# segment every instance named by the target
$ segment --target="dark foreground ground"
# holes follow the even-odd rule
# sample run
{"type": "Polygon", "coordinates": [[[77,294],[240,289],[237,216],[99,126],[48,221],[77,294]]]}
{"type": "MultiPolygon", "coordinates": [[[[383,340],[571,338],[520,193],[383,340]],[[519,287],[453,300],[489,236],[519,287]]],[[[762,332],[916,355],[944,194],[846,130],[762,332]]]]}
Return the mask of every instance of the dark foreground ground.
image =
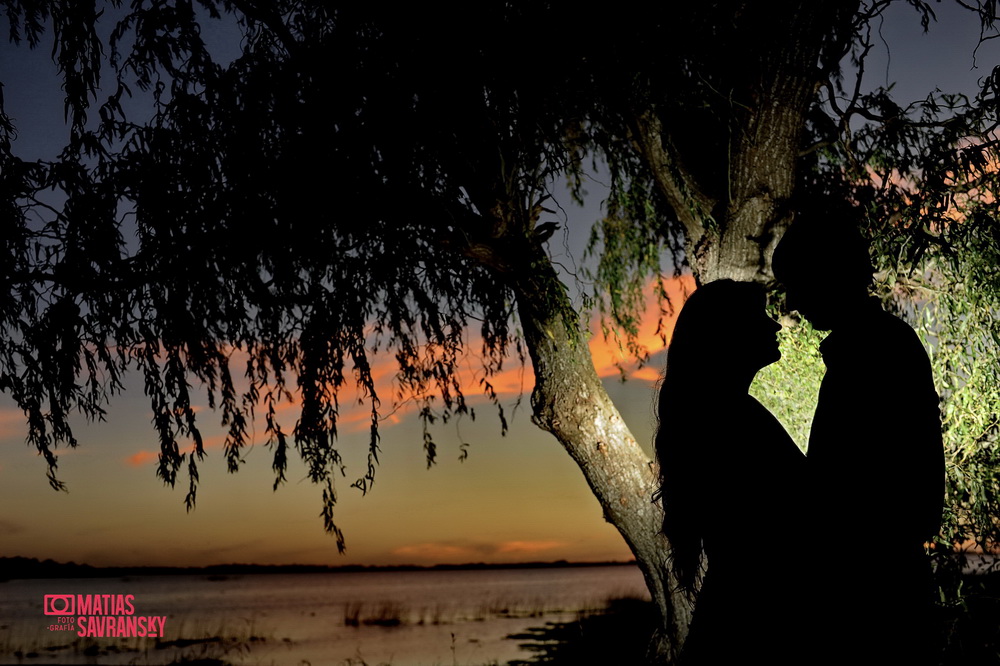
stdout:
{"type": "MultiPolygon", "coordinates": [[[[536,655],[528,661],[512,662],[508,666],[528,666],[534,664],[578,665],[583,664],[644,664],[646,649],[655,624],[654,608],[651,602],[634,599],[611,600],[606,611],[584,616],[573,622],[553,623],[510,638],[519,641],[536,655]]],[[[938,608],[939,648],[939,666],[1000,666],[1000,572],[987,575],[967,576],[962,579],[960,600],[938,608]]]]}
{"type": "MultiPolygon", "coordinates": [[[[602,665],[639,666],[646,664],[646,652],[655,624],[655,612],[652,602],[628,598],[610,600],[605,610],[583,614],[572,622],[550,623],[507,638],[518,642],[534,656],[524,661],[509,662],[508,666],[531,666],[535,664],[552,664],[566,666],[602,665]]],[[[962,579],[958,601],[938,607],[939,645],[938,666],[1000,666],[1000,572],[987,575],[966,576],[962,579]]],[[[178,666],[233,666],[225,659],[191,658],[174,662],[178,666]]],[[[405,658],[395,660],[390,664],[370,664],[358,659],[338,666],[406,666],[405,658]]],[[[456,663],[449,666],[482,666],[456,663]]],[[[30,659],[14,663],[32,663],[30,659]]],[[[495,663],[487,666],[501,666],[495,663]]]]}

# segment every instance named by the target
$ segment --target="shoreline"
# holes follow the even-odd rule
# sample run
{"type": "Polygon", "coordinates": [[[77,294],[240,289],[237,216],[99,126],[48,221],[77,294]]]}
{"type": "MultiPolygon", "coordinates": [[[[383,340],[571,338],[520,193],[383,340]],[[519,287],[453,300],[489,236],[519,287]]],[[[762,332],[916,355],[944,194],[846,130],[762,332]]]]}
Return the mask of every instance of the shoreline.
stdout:
{"type": "Polygon", "coordinates": [[[49,559],[43,560],[21,557],[0,557],[0,571],[4,572],[0,581],[31,579],[60,578],[117,578],[131,576],[205,575],[211,578],[257,574],[338,573],[381,572],[513,570],[528,569],[553,569],[622,566],[636,566],[636,561],[572,562],[564,560],[515,563],[475,563],[420,565],[412,564],[390,565],[267,565],[232,563],[193,567],[150,566],[98,567],[72,562],[62,563],[49,559]]]}

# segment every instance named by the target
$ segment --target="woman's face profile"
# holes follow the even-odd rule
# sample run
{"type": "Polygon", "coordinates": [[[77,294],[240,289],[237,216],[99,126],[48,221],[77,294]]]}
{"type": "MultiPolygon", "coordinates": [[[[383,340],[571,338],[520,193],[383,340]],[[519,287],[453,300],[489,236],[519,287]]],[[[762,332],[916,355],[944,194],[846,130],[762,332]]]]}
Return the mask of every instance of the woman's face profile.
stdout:
{"type": "Polygon", "coordinates": [[[756,371],[779,360],[781,356],[777,336],[781,328],[780,324],[768,316],[763,303],[753,303],[740,313],[735,322],[735,328],[733,332],[734,348],[734,358],[750,370],[756,371]]]}
{"type": "MultiPolygon", "coordinates": [[[[701,286],[685,304],[678,319],[671,348],[672,361],[668,359],[668,366],[673,365],[676,378],[687,371],[681,368],[688,368],[705,376],[712,375],[725,382],[727,377],[742,382],[751,378],[762,368],[780,359],[777,334],[782,327],[767,315],[765,295],[762,288],[752,284],[722,280],[701,286]],[[686,364],[690,361],[697,363],[700,370],[686,364]]],[[[681,381],[696,381],[692,376],[681,381]]]]}

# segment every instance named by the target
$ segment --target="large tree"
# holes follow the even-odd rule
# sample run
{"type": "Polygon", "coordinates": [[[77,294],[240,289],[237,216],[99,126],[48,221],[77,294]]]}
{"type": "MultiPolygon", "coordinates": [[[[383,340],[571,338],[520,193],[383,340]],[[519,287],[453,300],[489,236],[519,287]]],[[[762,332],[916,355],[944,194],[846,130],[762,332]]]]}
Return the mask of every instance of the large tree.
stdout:
{"type": "MultiPolygon", "coordinates": [[[[940,343],[953,370],[944,388],[948,397],[997,395],[996,368],[962,369],[969,358],[996,358],[996,267],[995,178],[996,78],[973,100],[936,94],[917,107],[897,107],[883,89],[867,95],[842,77],[862,71],[872,24],[890,3],[710,2],[612,13],[599,23],[560,3],[478,3],[459,14],[432,8],[364,9],[355,3],[237,0],[111,3],[103,20],[116,19],[108,37],[93,3],[6,0],[11,39],[33,46],[51,38],[65,89],[71,140],[54,160],[21,160],[14,150],[16,129],[0,108],[0,191],[6,252],[0,296],[0,385],[26,411],[30,440],[46,458],[56,488],[56,444],[76,444],[66,418],[73,408],[97,417],[129,367],[142,372],[161,444],[158,474],[172,485],[186,465],[193,506],[203,449],[188,382],[198,379],[229,429],[225,448],[229,467],[237,468],[255,410],[264,414],[277,485],[294,446],[323,492],[325,526],[344,544],[333,515],[336,476],[344,470],[336,444],[339,397],[352,384],[371,408],[370,463],[354,484],[364,491],[375,477],[383,396],[371,373],[373,354],[395,355],[397,387],[420,402],[424,423],[468,411],[459,371],[468,329],[480,334],[484,392],[497,403],[489,381],[512,353],[529,356],[535,379],[531,400],[533,420],[565,446],[639,563],[663,620],[656,650],[669,659],[682,642],[691,608],[669,579],[659,509],[651,503],[654,469],[605,392],[590,357],[585,316],[576,310],[545,245],[556,227],[546,205],[554,177],[579,178],[589,158],[603,158],[613,174],[609,215],[596,228],[596,300],[626,341],[633,335],[639,290],[650,279],[663,279],[659,263],[665,249],[700,281],[726,277],[770,283],[770,253],[796,211],[839,205],[872,233],[886,287],[935,286],[936,337],[971,326],[967,343],[940,343]],[[201,26],[209,20],[231,21],[243,35],[235,59],[227,63],[204,41],[201,26]],[[275,403],[293,392],[302,405],[295,424],[280,422],[275,403]],[[234,348],[245,354],[247,390],[237,390],[230,362],[234,348]],[[138,242],[125,242],[123,225],[134,225],[138,242]]],[[[962,529],[985,539],[996,492],[985,471],[963,497],[962,529]]],[[[995,454],[996,415],[977,410],[958,438],[984,471],[995,454]]],[[[928,4],[910,0],[926,22],[932,18],[928,4]]],[[[424,445],[431,461],[436,447],[425,426],[424,445]]],[[[975,8],[989,27],[991,3],[975,8]]]]}

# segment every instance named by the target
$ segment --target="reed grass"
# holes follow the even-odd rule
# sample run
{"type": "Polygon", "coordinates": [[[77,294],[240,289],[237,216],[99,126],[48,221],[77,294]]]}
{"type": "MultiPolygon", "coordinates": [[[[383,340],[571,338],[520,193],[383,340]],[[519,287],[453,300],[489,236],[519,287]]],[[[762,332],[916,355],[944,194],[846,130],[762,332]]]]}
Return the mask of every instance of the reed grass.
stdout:
{"type": "Polygon", "coordinates": [[[345,602],[343,609],[343,626],[360,628],[364,626],[397,627],[408,626],[445,625],[471,621],[475,622],[501,618],[540,618],[552,615],[568,616],[578,613],[598,613],[607,606],[608,600],[594,601],[579,607],[568,608],[540,599],[507,598],[497,597],[482,600],[477,606],[470,608],[465,604],[460,607],[450,604],[436,604],[432,606],[411,606],[392,600],[365,601],[355,600],[345,602]]]}

